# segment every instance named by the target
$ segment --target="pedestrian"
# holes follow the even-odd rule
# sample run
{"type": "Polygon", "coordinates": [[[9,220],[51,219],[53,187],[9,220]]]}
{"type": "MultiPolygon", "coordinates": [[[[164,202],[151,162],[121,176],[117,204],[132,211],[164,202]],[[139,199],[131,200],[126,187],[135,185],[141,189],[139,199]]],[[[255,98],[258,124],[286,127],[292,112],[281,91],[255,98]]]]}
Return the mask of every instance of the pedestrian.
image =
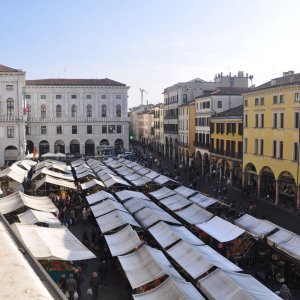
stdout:
{"type": "Polygon", "coordinates": [[[81,291],[81,285],[83,281],[83,277],[81,273],[81,270],[78,268],[76,268],[74,274],[75,272],[74,277],[75,281],[76,279],[77,287],[78,299],[80,299],[82,294],[81,291]]]}
{"type": "Polygon", "coordinates": [[[62,291],[64,295],[66,291],[66,283],[65,274],[62,274],[58,282],[58,286],[62,291]]]}
{"type": "Polygon", "coordinates": [[[279,295],[282,299],[287,300],[291,300],[292,298],[291,292],[290,291],[286,284],[283,284],[280,290],[280,294],[279,295]]]}
{"type": "Polygon", "coordinates": [[[108,270],[108,265],[106,260],[105,259],[103,260],[102,261],[99,266],[99,267],[98,271],[99,269],[100,286],[101,286],[105,288],[107,287],[107,283],[106,279],[108,270]]]}
{"type": "Polygon", "coordinates": [[[84,207],[82,211],[83,221],[87,221],[88,216],[86,208],[84,207]]]}
{"type": "Polygon", "coordinates": [[[77,299],[78,297],[76,298],[76,296],[74,297],[75,292],[77,292],[77,283],[75,279],[74,280],[74,275],[72,274],[70,274],[69,277],[66,282],[66,296],[71,300],[77,299]],[[67,295],[68,293],[69,295],[68,297],[67,295]]]}
{"type": "Polygon", "coordinates": [[[93,300],[97,300],[98,298],[98,291],[100,284],[100,280],[98,276],[97,272],[93,272],[92,275],[92,276],[89,282],[89,288],[93,289],[92,290],[93,298],[93,300]]]}

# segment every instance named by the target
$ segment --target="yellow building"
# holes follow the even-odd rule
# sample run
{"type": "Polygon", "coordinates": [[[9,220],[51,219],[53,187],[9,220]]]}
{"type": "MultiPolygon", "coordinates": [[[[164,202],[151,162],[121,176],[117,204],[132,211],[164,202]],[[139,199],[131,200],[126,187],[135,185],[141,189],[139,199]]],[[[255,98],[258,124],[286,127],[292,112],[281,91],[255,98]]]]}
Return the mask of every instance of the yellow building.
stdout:
{"type": "Polygon", "coordinates": [[[244,126],[243,185],[258,191],[258,195],[265,197],[276,204],[283,203],[289,206],[300,206],[299,187],[299,151],[300,131],[299,127],[300,101],[300,75],[291,71],[283,74],[283,76],[272,80],[244,94],[244,126]]]}
{"type": "Polygon", "coordinates": [[[242,105],[235,108],[225,111],[210,119],[211,132],[210,133],[211,140],[210,141],[210,153],[211,169],[218,175],[220,179],[224,179],[231,184],[234,183],[238,186],[241,182],[242,176],[242,166],[243,144],[243,107],[242,105]]]}

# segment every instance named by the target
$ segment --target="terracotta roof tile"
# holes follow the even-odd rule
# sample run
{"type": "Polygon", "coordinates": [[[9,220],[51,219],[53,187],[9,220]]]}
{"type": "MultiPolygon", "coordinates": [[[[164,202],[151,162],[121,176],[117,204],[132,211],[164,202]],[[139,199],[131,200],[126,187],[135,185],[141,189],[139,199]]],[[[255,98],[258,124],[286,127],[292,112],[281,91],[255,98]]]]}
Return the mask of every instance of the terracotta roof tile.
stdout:
{"type": "Polygon", "coordinates": [[[20,70],[16,69],[5,66],[0,64],[0,72],[23,72],[20,70]]]}

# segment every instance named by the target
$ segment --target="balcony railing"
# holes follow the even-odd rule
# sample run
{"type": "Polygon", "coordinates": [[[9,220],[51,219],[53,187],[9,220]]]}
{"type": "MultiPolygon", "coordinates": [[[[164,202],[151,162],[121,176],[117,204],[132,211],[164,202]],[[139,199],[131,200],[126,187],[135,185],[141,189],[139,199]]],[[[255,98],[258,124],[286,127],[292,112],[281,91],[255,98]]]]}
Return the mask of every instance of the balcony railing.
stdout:
{"type": "Polygon", "coordinates": [[[164,129],[164,134],[176,134],[177,135],[178,134],[178,130],[172,130],[164,129]]]}
{"type": "Polygon", "coordinates": [[[194,144],[194,146],[206,149],[209,149],[209,143],[202,143],[198,141],[195,141],[194,144]]]}
{"type": "Polygon", "coordinates": [[[164,118],[165,120],[170,119],[176,119],[177,121],[178,117],[179,116],[175,116],[174,115],[170,116],[165,116],[164,118]]]}
{"type": "Polygon", "coordinates": [[[100,117],[66,117],[62,116],[64,117],[44,117],[46,118],[38,117],[28,117],[27,121],[29,122],[27,123],[84,123],[105,122],[103,123],[112,122],[129,122],[131,118],[127,117],[106,117],[108,118],[100,117]]]}
{"type": "Polygon", "coordinates": [[[242,152],[226,151],[225,151],[221,149],[211,149],[210,151],[215,154],[224,156],[233,158],[238,159],[242,159],[242,152]]]}
{"type": "Polygon", "coordinates": [[[189,148],[189,143],[179,142],[178,141],[178,145],[182,147],[189,148]]]}
{"type": "Polygon", "coordinates": [[[27,120],[27,115],[1,115],[0,118],[0,122],[23,122],[27,120]]]}

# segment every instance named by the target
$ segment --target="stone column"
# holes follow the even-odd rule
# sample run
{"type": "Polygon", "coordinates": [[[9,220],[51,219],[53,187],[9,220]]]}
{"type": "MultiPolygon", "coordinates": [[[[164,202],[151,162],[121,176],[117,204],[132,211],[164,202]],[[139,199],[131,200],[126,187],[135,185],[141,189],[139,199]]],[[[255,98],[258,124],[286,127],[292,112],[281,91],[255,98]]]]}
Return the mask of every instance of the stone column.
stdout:
{"type": "Polygon", "coordinates": [[[257,175],[257,193],[258,197],[260,197],[261,185],[261,175],[257,175]]]}
{"type": "Polygon", "coordinates": [[[275,191],[275,205],[278,205],[279,203],[279,180],[276,180],[275,191]]]}

